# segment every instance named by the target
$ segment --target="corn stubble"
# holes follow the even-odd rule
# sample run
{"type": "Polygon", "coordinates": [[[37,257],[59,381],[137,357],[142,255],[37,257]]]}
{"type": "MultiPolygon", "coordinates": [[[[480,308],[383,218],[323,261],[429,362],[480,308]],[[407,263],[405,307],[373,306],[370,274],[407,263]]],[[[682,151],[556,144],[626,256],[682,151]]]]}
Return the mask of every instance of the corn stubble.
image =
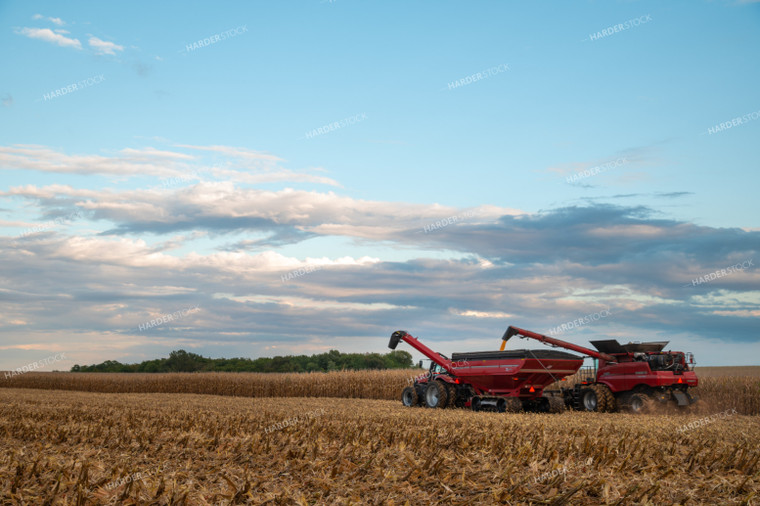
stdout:
{"type": "Polygon", "coordinates": [[[108,394],[0,388],[0,496],[2,504],[394,504],[688,504],[757,504],[760,485],[760,417],[736,415],[686,432],[677,431],[689,416],[578,413],[552,414],[506,414],[404,407],[397,401],[327,398],[254,398],[165,394],[108,394]],[[265,429],[285,419],[298,419],[292,425],[272,432],[265,429]],[[298,416],[324,409],[320,417],[298,416]]]}
{"type": "MultiPolygon", "coordinates": [[[[5,379],[0,372],[0,388],[28,388],[117,393],[188,393],[248,397],[331,397],[369,399],[398,400],[403,387],[410,384],[410,380],[425,372],[419,369],[404,370],[362,371],[339,371],[327,373],[168,373],[164,374],[148,373],[28,373],[5,379]]],[[[760,376],[752,376],[710,377],[700,378],[700,386],[695,391],[702,399],[691,412],[707,414],[734,408],[739,414],[760,415],[760,376]]],[[[554,389],[571,386],[580,377],[576,375],[549,387],[554,389]]]]}

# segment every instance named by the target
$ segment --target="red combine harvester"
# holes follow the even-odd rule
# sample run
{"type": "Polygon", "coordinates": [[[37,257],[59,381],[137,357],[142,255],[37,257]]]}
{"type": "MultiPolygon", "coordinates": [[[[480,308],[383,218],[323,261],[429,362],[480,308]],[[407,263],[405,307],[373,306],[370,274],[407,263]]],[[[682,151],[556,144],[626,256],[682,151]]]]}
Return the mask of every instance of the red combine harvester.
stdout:
{"type": "Polygon", "coordinates": [[[567,405],[578,410],[610,412],[623,408],[636,413],[644,411],[650,399],[666,404],[672,402],[683,409],[696,402],[697,396],[690,393],[689,388],[698,387],[698,378],[693,370],[694,358],[691,353],[663,351],[668,341],[620,344],[615,340],[591,341],[597,351],[554,338],[510,326],[502,338],[501,350],[505,347],[507,340],[516,335],[537,340],[550,345],[575,351],[597,359],[599,364],[595,371],[588,371],[591,375],[571,388],[563,388],[562,393],[567,405]]]}
{"type": "Polygon", "coordinates": [[[560,412],[567,406],[577,409],[592,411],[614,411],[623,406],[638,413],[646,409],[648,397],[664,402],[673,400],[680,406],[688,406],[697,399],[689,394],[688,388],[697,386],[697,379],[681,352],[661,352],[667,342],[620,345],[614,340],[592,342],[600,351],[595,351],[557,339],[510,326],[503,336],[501,349],[497,351],[454,353],[451,359],[433,351],[405,331],[397,331],[392,334],[388,347],[395,349],[402,340],[430,359],[431,365],[428,373],[415,379],[414,384],[405,388],[402,393],[402,403],[407,406],[423,405],[431,408],[468,407],[474,410],[560,412]],[[583,357],[556,350],[504,350],[507,341],[515,335],[535,339],[547,344],[561,347],[598,359],[600,364],[595,378],[589,378],[571,388],[564,388],[560,391],[544,390],[550,385],[576,373],[583,365],[583,357]]]}

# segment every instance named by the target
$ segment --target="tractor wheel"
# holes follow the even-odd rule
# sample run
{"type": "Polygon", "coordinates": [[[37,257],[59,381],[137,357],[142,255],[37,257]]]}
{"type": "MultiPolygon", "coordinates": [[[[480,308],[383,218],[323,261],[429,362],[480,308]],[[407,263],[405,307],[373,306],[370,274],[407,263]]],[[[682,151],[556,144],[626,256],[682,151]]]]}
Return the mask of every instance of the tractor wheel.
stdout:
{"type": "Polygon", "coordinates": [[[631,413],[638,414],[642,414],[648,412],[652,401],[650,397],[645,394],[641,393],[633,393],[630,397],[628,401],[628,408],[631,413]]]}
{"type": "Polygon", "coordinates": [[[606,385],[598,384],[592,386],[596,390],[599,401],[598,412],[613,412],[617,410],[617,405],[616,400],[610,389],[606,385]]]}
{"type": "Polygon", "coordinates": [[[456,404],[457,396],[456,385],[449,383],[446,384],[448,401],[447,407],[453,409],[456,404]]]}
{"type": "Polygon", "coordinates": [[[434,380],[436,381],[430,381],[425,392],[425,403],[428,408],[445,408],[448,401],[448,393],[445,385],[440,381],[434,380]]]}
{"type": "Polygon", "coordinates": [[[554,396],[550,396],[552,397],[548,397],[549,409],[549,413],[561,413],[565,411],[565,403],[563,398],[554,396]]]}
{"type": "Polygon", "coordinates": [[[419,398],[416,389],[412,386],[408,386],[403,389],[401,399],[404,406],[411,407],[417,406],[419,403],[419,398]]]}

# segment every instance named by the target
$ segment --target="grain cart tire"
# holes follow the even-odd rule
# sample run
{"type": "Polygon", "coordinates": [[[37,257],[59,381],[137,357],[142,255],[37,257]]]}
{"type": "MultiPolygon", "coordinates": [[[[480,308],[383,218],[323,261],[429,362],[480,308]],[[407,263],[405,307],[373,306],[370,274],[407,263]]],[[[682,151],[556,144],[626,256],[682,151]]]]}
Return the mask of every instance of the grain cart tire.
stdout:
{"type": "Polygon", "coordinates": [[[550,396],[552,397],[548,397],[549,409],[549,413],[561,413],[565,411],[565,403],[563,397],[550,396]]]}
{"type": "Polygon", "coordinates": [[[403,389],[401,397],[402,403],[404,406],[411,407],[418,406],[420,400],[417,393],[416,389],[412,386],[408,386],[403,389]]]}
{"type": "Polygon", "coordinates": [[[447,408],[455,408],[456,401],[457,396],[456,385],[450,383],[446,383],[447,392],[448,400],[447,408]]]}
{"type": "Polygon", "coordinates": [[[617,410],[617,405],[616,400],[610,389],[606,385],[598,384],[592,386],[596,390],[599,402],[598,412],[613,412],[617,410]]]}
{"type": "Polygon", "coordinates": [[[425,391],[425,405],[429,408],[445,408],[448,401],[447,390],[444,383],[436,380],[434,381],[430,381],[425,391]]]}
{"type": "Polygon", "coordinates": [[[650,408],[650,405],[652,402],[651,398],[645,394],[641,393],[633,393],[630,397],[628,401],[628,408],[631,413],[638,414],[642,414],[648,412],[650,408]]]}
{"type": "Polygon", "coordinates": [[[506,407],[505,411],[509,413],[518,413],[523,411],[523,405],[519,398],[515,397],[506,397],[505,400],[505,407],[506,407]]]}
{"type": "Polygon", "coordinates": [[[470,401],[471,409],[474,411],[480,411],[481,405],[481,400],[479,396],[473,396],[470,401]]]}

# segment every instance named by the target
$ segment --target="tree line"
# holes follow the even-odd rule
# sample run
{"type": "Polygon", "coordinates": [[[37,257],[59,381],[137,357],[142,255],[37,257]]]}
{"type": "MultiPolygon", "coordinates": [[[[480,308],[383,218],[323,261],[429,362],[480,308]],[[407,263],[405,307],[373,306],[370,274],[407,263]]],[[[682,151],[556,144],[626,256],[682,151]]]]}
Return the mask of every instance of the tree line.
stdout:
{"type": "Polygon", "coordinates": [[[392,351],[386,354],[372,353],[342,353],[337,350],[315,355],[281,356],[252,359],[246,358],[214,359],[181,350],[171,351],[169,358],[162,358],[134,364],[123,364],[117,361],[109,360],[93,365],[74,365],[70,372],[146,372],[151,373],[174,372],[324,372],[342,370],[386,369],[412,368],[413,364],[411,354],[405,351],[392,351]]]}

